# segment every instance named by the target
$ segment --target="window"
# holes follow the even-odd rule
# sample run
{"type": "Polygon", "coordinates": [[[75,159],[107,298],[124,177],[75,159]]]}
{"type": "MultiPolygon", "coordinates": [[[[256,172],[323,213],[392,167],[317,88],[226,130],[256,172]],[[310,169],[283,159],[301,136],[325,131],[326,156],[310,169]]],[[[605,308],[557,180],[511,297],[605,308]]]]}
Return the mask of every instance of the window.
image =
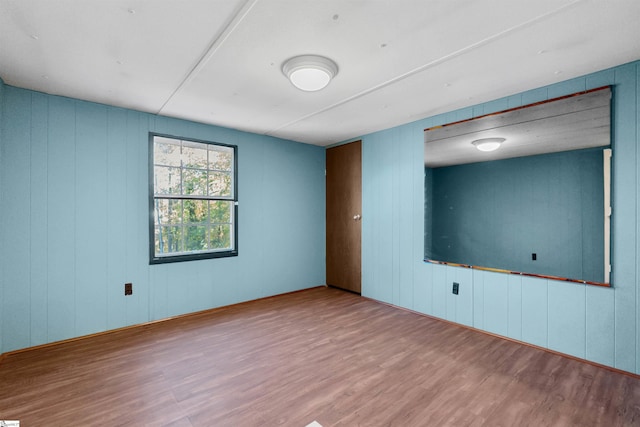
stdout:
{"type": "Polygon", "coordinates": [[[216,143],[174,137],[150,133],[150,264],[233,256],[237,256],[237,147],[216,143]]]}

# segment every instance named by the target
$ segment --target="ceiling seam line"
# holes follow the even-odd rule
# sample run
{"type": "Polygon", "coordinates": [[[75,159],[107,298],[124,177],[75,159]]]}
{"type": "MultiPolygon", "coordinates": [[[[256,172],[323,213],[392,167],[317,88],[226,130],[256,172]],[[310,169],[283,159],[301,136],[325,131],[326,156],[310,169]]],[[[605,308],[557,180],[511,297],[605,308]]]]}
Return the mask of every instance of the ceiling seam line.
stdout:
{"type": "Polygon", "coordinates": [[[503,37],[504,36],[534,24],[569,8],[583,1],[584,0],[574,0],[572,2],[546,13],[533,18],[520,24],[502,31],[477,42],[471,44],[442,57],[436,59],[393,78],[369,88],[321,109],[284,124],[265,133],[265,135],[274,136],[274,133],[292,125],[345,104],[396,83],[421,72],[434,67],[457,57],[472,50],[490,43],[503,37]]]}
{"type": "Polygon", "coordinates": [[[213,40],[209,45],[206,51],[195,65],[162,105],[156,114],[160,115],[167,106],[180,91],[198,75],[233,32],[240,24],[253,8],[259,0],[247,0],[225,27],[223,31],[217,36],[213,40]]]}

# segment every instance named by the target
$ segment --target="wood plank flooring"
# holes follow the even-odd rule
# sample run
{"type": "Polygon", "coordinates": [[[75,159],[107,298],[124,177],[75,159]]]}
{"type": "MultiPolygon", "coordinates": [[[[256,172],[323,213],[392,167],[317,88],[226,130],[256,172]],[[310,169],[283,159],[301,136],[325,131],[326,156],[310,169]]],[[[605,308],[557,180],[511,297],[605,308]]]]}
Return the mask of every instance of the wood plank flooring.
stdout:
{"type": "Polygon", "coordinates": [[[636,378],[391,307],[337,289],[319,288],[238,305],[204,313],[7,356],[0,364],[0,419],[21,420],[21,426],[235,426],[305,426],[315,420],[324,426],[640,426],[640,380],[636,378]]]}

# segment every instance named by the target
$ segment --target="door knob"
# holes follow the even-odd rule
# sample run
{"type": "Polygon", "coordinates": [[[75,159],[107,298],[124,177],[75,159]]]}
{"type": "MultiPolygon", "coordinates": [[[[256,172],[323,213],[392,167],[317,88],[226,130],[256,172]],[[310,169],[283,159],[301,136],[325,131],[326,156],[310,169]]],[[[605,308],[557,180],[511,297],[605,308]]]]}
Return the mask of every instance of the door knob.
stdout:
{"type": "Polygon", "coordinates": [[[354,216],[353,219],[357,221],[361,219],[361,215],[358,214],[354,216]]]}

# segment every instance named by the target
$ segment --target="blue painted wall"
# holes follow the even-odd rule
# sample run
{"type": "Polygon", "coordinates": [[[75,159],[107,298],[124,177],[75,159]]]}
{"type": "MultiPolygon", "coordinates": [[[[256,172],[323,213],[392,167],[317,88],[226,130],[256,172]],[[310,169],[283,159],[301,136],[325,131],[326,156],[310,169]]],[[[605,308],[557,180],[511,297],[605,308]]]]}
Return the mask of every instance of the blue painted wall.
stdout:
{"type": "Polygon", "coordinates": [[[0,243],[0,353],[31,346],[325,284],[325,205],[324,148],[61,97],[0,85],[0,243]],[[148,135],[149,131],[238,145],[239,169],[239,257],[149,266],[148,261],[148,135]],[[133,282],[133,296],[124,297],[124,282],[133,282]]]}
{"type": "MultiPolygon", "coordinates": [[[[365,296],[640,374],[640,308],[639,275],[640,143],[640,63],[635,62],[576,79],[363,136],[363,292],[365,296]],[[609,84],[614,85],[613,289],[507,275],[424,263],[424,194],[423,129],[430,127],[609,84]],[[451,281],[460,283],[460,295],[451,294],[451,281]]],[[[316,285],[324,284],[324,151],[316,147],[13,88],[0,84],[0,347],[2,352],[316,285]],[[147,179],[147,133],[153,131],[238,144],[240,164],[240,257],[156,266],[148,266],[147,179]],[[134,282],[134,296],[124,298],[123,282],[134,282]]]]}
{"type": "Polygon", "coordinates": [[[361,137],[363,150],[362,292],[365,296],[607,365],[640,374],[640,293],[638,288],[640,244],[638,237],[640,200],[640,150],[640,110],[637,105],[640,98],[640,62],[634,62],[600,72],[475,106],[428,118],[361,137]],[[423,146],[423,129],[581,91],[604,85],[614,85],[613,150],[613,190],[612,245],[613,289],[423,263],[425,212],[423,146]],[[451,294],[452,281],[460,282],[460,295],[451,294]]]}
{"type": "Polygon", "coordinates": [[[598,148],[452,166],[425,170],[425,187],[425,205],[432,207],[430,212],[425,212],[425,234],[431,237],[425,248],[425,255],[428,259],[599,282],[604,282],[604,204],[603,148],[598,148]],[[532,253],[536,254],[537,260],[532,260],[532,253]]]}

